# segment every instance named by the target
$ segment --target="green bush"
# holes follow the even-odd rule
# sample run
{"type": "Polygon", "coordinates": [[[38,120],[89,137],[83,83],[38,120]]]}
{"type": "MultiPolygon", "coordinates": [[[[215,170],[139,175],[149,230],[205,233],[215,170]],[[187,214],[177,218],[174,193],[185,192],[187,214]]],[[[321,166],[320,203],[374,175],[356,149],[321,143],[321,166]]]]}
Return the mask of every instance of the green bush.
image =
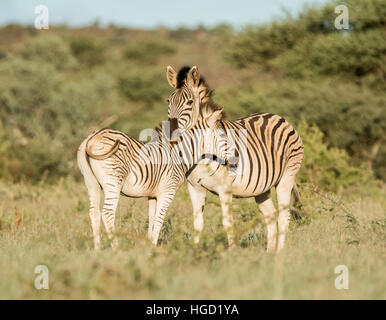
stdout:
{"type": "Polygon", "coordinates": [[[103,73],[89,73],[83,78],[78,76],[67,79],[64,71],[56,69],[56,63],[38,61],[17,57],[10,57],[0,61],[0,72],[3,76],[0,80],[0,121],[2,130],[0,140],[0,148],[4,149],[0,158],[0,176],[14,180],[27,179],[33,181],[38,181],[46,177],[51,179],[60,176],[76,172],[76,163],[73,161],[81,138],[86,136],[88,127],[100,122],[106,115],[108,105],[117,103],[114,88],[116,80],[103,73]]]}
{"type": "Polygon", "coordinates": [[[349,34],[330,34],[326,36],[310,37],[300,42],[291,50],[277,57],[272,64],[280,67],[288,74],[292,76],[299,77],[307,75],[329,75],[362,76],[369,73],[373,73],[381,69],[385,65],[386,43],[386,30],[370,30],[370,31],[359,33],[350,32],[349,34]]]}
{"type": "Polygon", "coordinates": [[[267,65],[268,60],[273,58],[290,48],[301,38],[306,35],[306,30],[302,29],[302,27],[292,21],[281,23],[274,23],[271,25],[266,25],[259,27],[248,26],[242,33],[235,36],[228,49],[225,54],[227,60],[238,68],[246,67],[250,64],[258,64],[267,65]]]}
{"type": "Polygon", "coordinates": [[[310,54],[314,55],[313,63],[328,68],[331,60],[338,58],[340,63],[350,68],[354,58],[356,67],[364,61],[364,71],[373,66],[374,62],[370,57],[377,56],[384,50],[385,35],[382,31],[386,18],[386,4],[384,0],[367,0],[345,1],[349,8],[349,22],[353,33],[369,30],[378,30],[373,34],[369,34],[369,40],[364,35],[341,40],[336,33],[346,34],[346,31],[337,31],[334,26],[334,22],[337,15],[334,10],[336,5],[343,4],[338,0],[327,3],[322,7],[307,7],[295,18],[288,16],[277,22],[256,27],[250,26],[234,36],[226,55],[227,60],[236,67],[246,67],[251,64],[258,64],[270,67],[269,61],[284,53],[288,53],[292,60],[287,62],[288,67],[293,61],[292,70],[297,69],[297,63],[303,64],[303,59],[308,59],[310,54]],[[322,43],[324,38],[322,35],[328,35],[331,34],[331,44],[322,43]],[[379,40],[382,48],[378,49],[375,45],[379,40]],[[298,43],[302,43],[294,51],[290,50],[298,44],[298,43]],[[353,57],[349,57],[350,50],[354,50],[353,57]],[[350,61],[346,64],[344,60],[347,56],[350,61]],[[369,50],[365,49],[370,46],[369,50]]]}
{"type": "MultiPolygon", "coordinates": [[[[383,28],[386,22],[386,2],[383,0],[351,0],[347,2],[349,6],[349,13],[350,23],[355,29],[360,30],[366,30],[376,28],[383,28]]],[[[336,4],[341,4],[342,2],[338,0],[335,1],[336,4]]]]}
{"type": "Polygon", "coordinates": [[[156,63],[159,57],[167,55],[171,55],[176,52],[175,45],[168,44],[168,43],[157,40],[148,41],[134,42],[128,44],[124,50],[124,56],[128,59],[132,61],[139,62],[146,64],[152,64],[156,63]]]}
{"type": "Polygon", "coordinates": [[[73,68],[77,65],[76,60],[73,56],[70,48],[68,44],[60,37],[56,35],[48,34],[49,35],[39,36],[29,41],[22,50],[21,54],[24,59],[30,61],[34,61],[44,63],[49,63],[53,65],[56,69],[60,70],[64,70],[73,68]]]}
{"type": "Polygon", "coordinates": [[[80,62],[85,65],[91,67],[103,63],[105,58],[105,46],[98,42],[94,39],[89,37],[79,37],[71,39],[70,43],[71,51],[80,62]]]}
{"type": "Polygon", "coordinates": [[[35,61],[28,61],[17,57],[0,60],[0,72],[2,76],[0,80],[0,106],[2,111],[0,117],[4,124],[14,120],[24,126],[28,125],[25,122],[26,117],[37,112],[42,105],[49,103],[52,93],[59,88],[59,78],[54,65],[52,64],[35,61]],[[8,116],[12,116],[11,120],[8,116]]]}
{"type": "MultiPolygon", "coordinates": [[[[143,129],[153,127],[168,116],[166,98],[172,91],[165,78],[165,66],[171,63],[176,69],[185,64],[196,64],[218,94],[215,100],[223,106],[231,119],[255,112],[270,112],[285,116],[296,128],[302,115],[310,126],[317,126],[323,134],[323,141],[328,151],[343,148],[350,158],[336,153],[329,158],[343,165],[347,159],[348,165],[365,165],[369,171],[374,170],[377,177],[386,178],[385,112],[386,67],[385,52],[385,0],[348,1],[351,31],[336,31],[334,25],[336,0],[321,7],[306,8],[296,17],[287,16],[272,23],[255,27],[249,26],[239,33],[226,25],[211,27],[145,30],[112,27],[102,28],[96,26],[74,29],[63,26],[40,32],[31,27],[11,26],[0,28],[0,168],[0,178],[19,180],[26,178],[33,181],[44,179],[54,180],[65,175],[80,176],[75,159],[76,149],[83,138],[93,130],[103,126],[109,126],[137,137],[143,129]],[[246,67],[236,71],[220,59],[225,51],[230,65],[246,67]]],[[[330,188],[343,188],[351,183],[339,182],[335,187],[330,180],[344,178],[344,182],[349,180],[343,173],[337,178],[331,170],[328,177],[320,176],[316,168],[315,179],[330,188]]]]}
{"type": "Polygon", "coordinates": [[[359,185],[363,185],[370,180],[371,176],[368,175],[363,168],[354,167],[350,163],[350,159],[347,153],[343,150],[333,147],[329,147],[324,141],[323,133],[315,126],[309,126],[304,119],[297,125],[296,129],[302,139],[304,146],[304,156],[302,165],[299,176],[301,182],[310,183],[325,190],[336,192],[343,189],[359,185]]]}
{"type": "Polygon", "coordinates": [[[128,100],[133,101],[141,101],[150,104],[154,102],[162,100],[165,101],[170,91],[169,86],[165,79],[165,77],[161,70],[157,71],[158,72],[143,70],[131,70],[124,75],[118,78],[118,87],[120,91],[128,100]]]}
{"type": "Polygon", "coordinates": [[[274,58],[292,48],[296,43],[310,35],[325,34],[334,30],[333,21],[336,17],[334,13],[334,6],[329,4],[320,9],[311,7],[305,9],[300,13],[298,19],[288,16],[272,23],[259,26],[249,26],[239,33],[235,35],[226,53],[226,58],[229,62],[237,67],[244,68],[251,64],[260,64],[265,66],[269,66],[268,61],[274,58]]]}
{"type": "Polygon", "coordinates": [[[180,42],[188,42],[193,41],[196,35],[197,31],[197,30],[192,29],[184,27],[178,27],[180,28],[173,29],[168,31],[168,34],[171,39],[180,42]]]}

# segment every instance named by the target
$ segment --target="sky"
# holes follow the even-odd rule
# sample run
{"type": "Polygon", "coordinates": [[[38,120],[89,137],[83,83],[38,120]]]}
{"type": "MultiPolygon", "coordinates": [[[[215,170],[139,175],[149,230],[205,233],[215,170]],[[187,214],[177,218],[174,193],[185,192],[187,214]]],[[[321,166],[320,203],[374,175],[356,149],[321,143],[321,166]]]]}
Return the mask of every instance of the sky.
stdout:
{"type": "Polygon", "coordinates": [[[218,0],[196,0],[192,1],[182,0],[144,0],[138,1],[126,0],[0,0],[0,25],[15,23],[27,25],[33,25],[36,17],[34,10],[37,5],[46,5],[49,11],[49,25],[64,24],[76,27],[87,25],[97,21],[103,26],[112,23],[116,25],[143,28],[153,28],[158,26],[177,27],[183,26],[192,27],[200,25],[211,26],[221,23],[231,24],[237,28],[247,24],[258,24],[268,22],[284,15],[283,7],[287,9],[290,13],[296,15],[305,4],[315,4],[325,3],[326,0],[218,0]]]}

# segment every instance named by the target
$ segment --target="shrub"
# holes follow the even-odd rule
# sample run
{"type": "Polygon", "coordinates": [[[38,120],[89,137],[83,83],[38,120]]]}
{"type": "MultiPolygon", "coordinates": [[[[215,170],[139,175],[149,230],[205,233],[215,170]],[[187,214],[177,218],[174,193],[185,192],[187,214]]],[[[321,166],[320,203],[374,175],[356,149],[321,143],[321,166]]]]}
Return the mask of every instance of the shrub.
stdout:
{"type": "Polygon", "coordinates": [[[148,104],[162,99],[164,102],[167,97],[169,91],[170,92],[168,85],[164,77],[164,73],[144,70],[132,70],[124,76],[120,76],[118,79],[118,87],[120,91],[128,100],[135,101],[142,101],[148,104]]]}
{"type": "MultiPolygon", "coordinates": [[[[350,18],[350,24],[352,24],[355,29],[360,30],[366,30],[376,28],[383,28],[386,22],[386,4],[384,0],[370,0],[372,1],[364,0],[352,0],[348,1],[350,12],[349,14],[350,18]]],[[[340,4],[342,1],[336,0],[335,3],[340,4]]]]}
{"type": "Polygon", "coordinates": [[[355,185],[364,185],[371,177],[367,174],[363,168],[355,167],[350,164],[350,159],[347,153],[343,150],[333,147],[329,147],[324,141],[324,134],[315,126],[309,126],[304,119],[297,125],[296,129],[302,139],[304,146],[304,157],[301,169],[299,175],[300,181],[310,183],[323,189],[334,192],[344,188],[348,188],[355,185]]]}
{"type": "Polygon", "coordinates": [[[268,60],[271,59],[290,48],[295,44],[298,39],[305,36],[306,32],[302,28],[292,21],[290,21],[283,23],[274,23],[271,25],[266,25],[259,27],[248,26],[241,34],[239,34],[234,37],[229,49],[225,54],[226,59],[232,64],[240,68],[246,67],[250,64],[260,64],[267,65],[268,60]]]}
{"type": "Polygon", "coordinates": [[[91,67],[103,63],[105,58],[104,54],[105,52],[105,47],[103,44],[99,43],[94,39],[89,37],[79,37],[71,39],[70,43],[71,51],[80,62],[85,65],[91,67]]]}
{"type": "Polygon", "coordinates": [[[30,40],[22,50],[21,55],[26,60],[52,64],[56,69],[60,70],[64,70],[72,68],[76,66],[76,59],[72,56],[70,48],[66,42],[60,37],[56,35],[48,34],[43,35],[45,36],[39,36],[30,40]]]}
{"type": "Polygon", "coordinates": [[[169,30],[168,34],[171,39],[180,42],[186,42],[193,41],[195,37],[197,32],[196,30],[184,27],[180,27],[172,30],[169,30]]]}
{"type": "Polygon", "coordinates": [[[114,93],[115,80],[107,75],[88,72],[86,76],[66,79],[63,71],[58,71],[53,63],[26,60],[19,57],[13,57],[0,60],[0,72],[3,76],[0,81],[0,121],[2,130],[0,134],[0,148],[4,149],[0,158],[0,176],[14,180],[27,179],[33,181],[38,181],[46,177],[50,179],[65,175],[71,172],[77,172],[75,160],[76,150],[82,138],[86,136],[88,127],[100,121],[106,111],[106,105],[116,103],[114,93]]]}
{"type": "MultiPolygon", "coordinates": [[[[343,3],[337,0],[326,4],[322,7],[307,7],[295,18],[288,16],[277,22],[255,27],[248,27],[238,34],[234,36],[226,55],[227,60],[236,67],[246,67],[251,64],[259,64],[270,67],[269,61],[284,53],[288,53],[291,58],[287,65],[293,64],[292,69],[297,69],[297,62],[303,67],[303,59],[308,59],[310,54],[314,54],[314,62],[328,68],[330,63],[333,59],[338,58],[339,63],[346,65],[344,59],[350,54],[350,50],[354,50],[353,56],[349,60],[356,59],[356,66],[365,61],[365,69],[373,66],[372,56],[377,55],[382,49],[377,49],[375,45],[378,40],[383,48],[385,36],[383,30],[386,18],[386,3],[382,0],[369,0],[346,1],[349,7],[349,17],[351,32],[358,33],[369,30],[377,30],[367,40],[365,36],[354,37],[344,40],[340,39],[334,26],[334,21],[337,16],[334,11],[336,5],[343,3]],[[332,35],[330,44],[324,43],[322,35],[332,35]],[[290,50],[298,44],[295,51],[290,50]],[[367,46],[371,46],[369,50],[365,50],[367,46]],[[322,61],[317,60],[322,57],[322,61]],[[314,39],[317,43],[313,44],[314,39]]],[[[353,61],[349,61],[347,65],[351,68],[353,61]]],[[[345,34],[345,30],[338,33],[345,34]]]]}
{"type": "Polygon", "coordinates": [[[359,33],[352,32],[348,34],[330,34],[326,36],[310,37],[299,43],[291,50],[278,57],[272,64],[281,67],[287,74],[297,77],[308,75],[331,75],[362,76],[371,72],[375,72],[383,66],[385,61],[384,57],[386,53],[386,32],[381,30],[370,30],[370,31],[359,33]]]}
{"type": "Polygon", "coordinates": [[[159,57],[166,55],[170,55],[176,52],[175,46],[169,44],[161,41],[154,40],[150,41],[146,41],[136,42],[131,43],[125,48],[124,52],[124,56],[128,59],[132,61],[140,62],[146,64],[153,64],[157,61],[159,57]]]}

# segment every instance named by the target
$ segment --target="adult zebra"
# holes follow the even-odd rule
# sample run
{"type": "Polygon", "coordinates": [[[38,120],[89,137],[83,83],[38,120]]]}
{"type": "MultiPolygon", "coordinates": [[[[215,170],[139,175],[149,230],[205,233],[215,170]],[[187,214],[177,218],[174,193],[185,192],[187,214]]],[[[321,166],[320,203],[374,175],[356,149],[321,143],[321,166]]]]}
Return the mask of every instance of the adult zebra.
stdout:
{"type": "Polygon", "coordinates": [[[145,143],[137,140],[119,131],[108,129],[102,129],[92,134],[81,143],[77,155],[78,165],[83,175],[88,192],[90,203],[89,211],[93,233],[95,250],[99,250],[101,246],[100,241],[100,222],[102,218],[113,249],[118,245],[115,235],[115,216],[120,194],[131,197],[147,197],[149,201],[149,221],[148,236],[156,246],[158,242],[159,234],[168,208],[178,188],[184,181],[186,172],[198,162],[203,163],[202,155],[218,155],[223,158],[227,157],[213,148],[223,144],[219,139],[224,139],[218,135],[214,136],[210,135],[217,132],[216,130],[206,131],[196,130],[204,127],[214,129],[219,115],[218,113],[204,112],[204,116],[190,131],[185,134],[186,140],[200,141],[203,143],[196,143],[193,150],[188,153],[181,149],[182,145],[169,145],[169,139],[165,139],[165,135],[169,135],[167,126],[162,128],[163,132],[157,127],[153,133],[151,142],[145,143]],[[102,213],[100,211],[100,202],[101,186],[105,195],[102,213]],[[194,159],[189,156],[193,154],[197,155],[194,159]]]}
{"type": "MultiPolygon", "coordinates": [[[[234,147],[238,161],[234,168],[224,175],[224,170],[215,171],[210,174],[197,170],[191,171],[188,177],[188,187],[192,202],[194,215],[194,228],[196,232],[195,242],[199,242],[199,235],[203,228],[203,212],[207,190],[219,194],[223,215],[223,223],[228,235],[228,243],[231,247],[234,243],[232,231],[233,227],[233,222],[229,207],[233,197],[254,197],[264,217],[267,227],[267,251],[273,252],[283,248],[290,218],[289,209],[291,192],[295,186],[296,194],[295,176],[300,168],[303,156],[303,145],[300,137],[292,126],[280,116],[267,113],[259,113],[231,121],[223,120],[219,122],[229,140],[234,147]],[[270,189],[276,187],[279,210],[278,219],[276,219],[276,210],[270,196],[270,189]]],[[[203,105],[215,112],[222,109],[212,101],[212,92],[198,71],[197,67],[184,67],[177,73],[168,65],[166,74],[169,84],[175,89],[169,97],[168,117],[171,124],[171,132],[177,130],[183,133],[193,127],[202,116],[203,105]]]]}

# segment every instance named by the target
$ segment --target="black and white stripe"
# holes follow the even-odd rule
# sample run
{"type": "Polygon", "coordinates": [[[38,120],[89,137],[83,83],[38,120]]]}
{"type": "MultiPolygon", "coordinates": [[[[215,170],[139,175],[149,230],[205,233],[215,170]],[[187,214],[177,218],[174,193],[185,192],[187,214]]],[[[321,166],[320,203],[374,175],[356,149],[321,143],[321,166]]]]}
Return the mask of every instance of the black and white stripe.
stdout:
{"type": "MultiPolygon", "coordinates": [[[[117,247],[117,241],[114,236],[115,226],[115,216],[120,194],[130,197],[147,197],[149,201],[149,222],[148,237],[152,239],[153,244],[157,244],[159,236],[167,210],[179,186],[183,183],[186,173],[197,163],[201,164],[207,160],[204,156],[209,155],[211,161],[212,155],[222,154],[213,148],[221,144],[218,140],[217,131],[200,130],[211,128],[211,124],[216,122],[216,114],[210,114],[209,117],[200,119],[192,129],[185,132],[183,142],[176,144],[170,144],[168,123],[164,122],[165,126],[156,129],[151,142],[145,143],[137,140],[119,131],[108,129],[99,130],[84,140],[78,149],[78,165],[83,175],[88,191],[90,202],[90,215],[93,231],[95,248],[100,250],[100,220],[102,219],[113,247],[117,247]],[[99,207],[101,189],[103,189],[105,197],[102,212],[99,207]]],[[[225,153],[219,156],[225,158],[225,153]]]]}
{"type": "Polygon", "coordinates": [[[156,245],[159,234],[167,210],[178,188],[183,182],[185,173],[177,163],[177,155],[169,144],[158,141],[152,141],[145,144],[121,132],[109,129],[103,129],[86,138],[80,146],[78,152],[78,165],[84,177],[90,200],[90,215],[94,238],[95,249],[100,249],[100,222],[102,218],[113,247],[117,247],[117,241],[114,235],[115,225],[114,227],[115,216],[120,194],[132,197],[147,197],[149,201],[149,226],[148,235],[156,245]],[[100,193],[102,187],[105,197],[102,212],[100,212],[100,193]]]}

